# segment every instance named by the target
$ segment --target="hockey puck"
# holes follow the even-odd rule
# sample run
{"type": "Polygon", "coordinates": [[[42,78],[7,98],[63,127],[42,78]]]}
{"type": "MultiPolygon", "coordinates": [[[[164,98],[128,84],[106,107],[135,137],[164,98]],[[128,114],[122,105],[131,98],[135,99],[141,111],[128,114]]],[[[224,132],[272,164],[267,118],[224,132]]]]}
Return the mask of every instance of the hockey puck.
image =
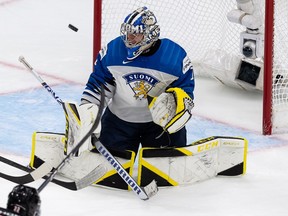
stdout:
{"type": "Polygon", "coordinates": [[[79,29],[74,26],[70,24],[67,26],[72,30],[76,32],[79,31],[77,30],[79,29]]]}

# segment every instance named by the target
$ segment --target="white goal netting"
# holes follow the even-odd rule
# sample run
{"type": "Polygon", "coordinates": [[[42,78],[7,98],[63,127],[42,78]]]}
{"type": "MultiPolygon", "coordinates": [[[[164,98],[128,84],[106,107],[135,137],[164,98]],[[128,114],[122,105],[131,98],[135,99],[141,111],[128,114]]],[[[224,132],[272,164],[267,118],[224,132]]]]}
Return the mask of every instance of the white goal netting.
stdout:
{"type": "MultiPolygon", "coordinates": [[[[241,45],[245,39],[241,39],[241,32],[247,31],[246,26],[228,20],[227,15],[232,10],[237,8],[237,4],[236,0],[180,0],[182,1],[168,0],[157,1],[149,0],[102,0],[102,46],[119,35],[120,26],[126,16],[138,7],[147,6],[157,17],[161,30],[161,37],[165,37],[170,38],[184,47],[193,63],[194,71],[197,76],[205,76],[211,77],[226,85],[249,90],[263,91],[263,53],[256,58],[244,58],[241,45]],[[253,66],[252,70],[259,68],[257,81],[249,83],[239,79],[239,71],[243,60],[253,66]]],[[[272,112],[273,132],[277,132],[288,131],[288,60],[288,1],[284,0],[275,0],[274,28],[275,34],[273,44],[274,50],[273,65],[272,102],[272,112]]],[[[260,38],[260,46],[256,47],[259,51],[263,52],[264,40],[265,0],[252,0],[254,9],[253,15],[255,16],[260,24],[258,32],[264,36],[260,38]]]]}

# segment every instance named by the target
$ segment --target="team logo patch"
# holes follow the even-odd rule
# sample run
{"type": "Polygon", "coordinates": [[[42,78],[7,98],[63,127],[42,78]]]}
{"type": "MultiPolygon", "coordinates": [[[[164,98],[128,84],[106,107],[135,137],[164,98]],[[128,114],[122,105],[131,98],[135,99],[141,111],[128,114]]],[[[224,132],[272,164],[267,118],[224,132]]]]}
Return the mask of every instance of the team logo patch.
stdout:
{"type": "Polygon", "coordinates": [[[138,72],[140,73],[134,73],[128,74],[122,77],[126,80],[126,82],[130,87],[134,93],[134,97],[137,99],[146,99],[149,91],[160,81],[156,79],[156,78],[150,75],[143,73],[138,72]]]}

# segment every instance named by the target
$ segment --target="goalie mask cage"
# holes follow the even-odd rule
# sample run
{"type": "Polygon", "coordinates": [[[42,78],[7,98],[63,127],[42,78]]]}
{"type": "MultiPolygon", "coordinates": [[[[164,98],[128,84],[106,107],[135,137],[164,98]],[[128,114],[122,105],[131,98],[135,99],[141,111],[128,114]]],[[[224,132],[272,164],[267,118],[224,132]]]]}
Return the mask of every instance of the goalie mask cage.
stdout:
{"type": "MultiPolygon", "coordinates": [[[[112,39],[120,35],[120,26],[126,16],[138,7],[146,6],[155,13],[159,23],[161,31],[160,36],[170,38],[184,47],[193,63],[195,76],[211,76],[225,84],[238,87],[243,88],[242,82],[235,82],[235,77],[231,76],[235,70],[239,73],[240,63],[244,58],[240,41],[240,33],[246,31],[246,27],[240,24],[230,22],[227,17],[227,13],[232,10],[237,8],[237,4],[236,0],[219,0],[215,1],[211,0],[167,0],[163,1],[143,0],[94,0],[94,43],[93,60],[95,60],[100,48],[112,39]]],[[[288,15],[288,0],[252,0],[255,14],[261,21],[260,31],[263,35],[264,40],[263,44],[264,48],[264,52],[263,57],[255,60],[256,64],[258,61],[261,65],[262,77],[256,82],[260,82],[260,91],[263,91],[263,134],[268,135],[272,133],[283,133],[288,131],[288,15]]]]}

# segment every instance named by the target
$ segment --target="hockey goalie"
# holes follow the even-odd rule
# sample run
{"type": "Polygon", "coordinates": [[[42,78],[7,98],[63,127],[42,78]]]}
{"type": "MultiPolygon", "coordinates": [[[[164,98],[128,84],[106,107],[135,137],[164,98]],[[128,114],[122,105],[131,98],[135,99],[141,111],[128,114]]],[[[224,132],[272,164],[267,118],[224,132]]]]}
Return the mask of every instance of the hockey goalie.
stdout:
{"type": "MultiPolygon", "coordinates": [[[[66,120],[65,133],[39,132],[33,133],[30,167],[37,169],[28,173],[22,180],[27,183],[42,177],[54,167],[57,172],[51,172],[47,184],[43,184],[37,189],[21,184],[14,187],[8,198],[7,209],[0,208],[0,215],[20,216],[33,215],[40,215],[40,201],[39,192],[53,179],[56,174],[73,181],[76,185],[76,189],[92,184],[102,186],[135,191],[144,201],[158,191],[157,187],[143,187],[151,182],[163,187],[189,184],[209,179],[218,175],[231,176],[243,175],[246,170],[247,140],[239,137],[226,137],[212,136],[187,145],[186,124],[192,116],[192,110],[194,106],[194,78],[192,64],[185,50],[176,43],[168,39],[160,39],[160,28],[154,14],[146,7],[141,7],[134,11],[125,18],[120,29],[121,35],[111,41],[99,52],[94,67],[82,96],[80,105],[74,102],[64,102],[54,97],[63,108],[66,120]],[[102,175],[89,175],[94,169],[101,166],[102,175]],[[44,170],[39,171],[38,167],[43,167],[47,165],[44,170]],[[102,112],[104,101],[107,108],[102,112]],[[102,119],[98,125],[99,115],[102,119]],[[139,170],[133,173],[135,167],[139,170]],[[144,196],[139,195],[144,191],[144,196]]],[[[22,61],[33,73],[33,68],[28,65],[22,57],[22,61]]],[[[21,178],[9,176],[16,183],[21,178]]],[[[1,174],[7,179],[9,175],[1,174]]]]}
{"type": "Polygon", "coordinates": [[[66,118],[66,134],[59,133],[35,132],[33,136],[32,156],[30,165],[35,168],[45,161],[55,166],[63,159],[64,155],[70,152],[90,129],[99,110],[101,90],[105,93],[106,108],[102,116],[101,123],[90,138],[83,144],[73,159],[61,169],[61,175],[70,179],[80,179],[92,170],[98,164],[105,164],[107,172],[101,179],[97,180],[94,184],[123,189],[129,189],[128,185],[120,177],[113,166],[95,149],[95,143],[100,142],[112,153],[130,175],[136,178],[140,185],[144,185],[154,179],[157,181],[158,186],[172,186],[191,183],[214,177],[218,175],[240,175],[245,173],[247,144],[246,139],[231,137],[210,137],[187,145],[186,130],[185,125],[192,116],[192,109],[194,105],[194,78],[192,64],[185,50],[170,39],[160,39],[160,29],[155,14],[146,7],[141,7],[134,11],[125,18],[120,29],[121,35],[111,41],[104,47],[100,51],[95,62],[94,69],[89,78],[81,99],[81,104],[65,102],[63,106],[66,118]],[[138,167],[137,175],[133,173],[135,163],[138,167]],[[137,154],[138,162],[134,163],[137,154]],[[104,85],[104,90],[100,87],[104,85]]]}

